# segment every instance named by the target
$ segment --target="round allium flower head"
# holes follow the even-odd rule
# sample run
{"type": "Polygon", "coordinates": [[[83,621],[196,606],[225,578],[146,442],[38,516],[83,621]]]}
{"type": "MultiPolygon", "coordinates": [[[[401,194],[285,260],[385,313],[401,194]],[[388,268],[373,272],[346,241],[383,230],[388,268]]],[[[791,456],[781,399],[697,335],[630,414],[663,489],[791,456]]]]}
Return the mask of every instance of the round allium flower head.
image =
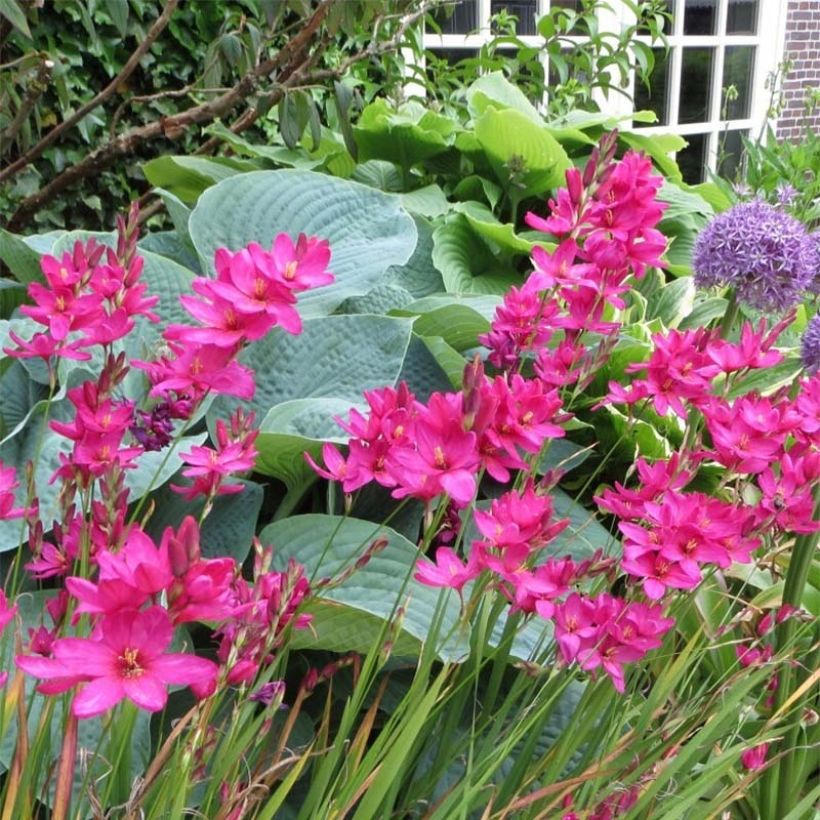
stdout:
{"type": "Polygon", "coordinates": [[[813,249],[813,278],[809,286],[809,290],[816,294],[820,294],[820,231],[816,231],[808,235],[813,249]]]}
{"type": "Polygon", "coordinates": [[[801,346],[801,356],[803,364],[807,371],[813,374],[820,368],[820,313],[811,319],[803,335],[801,346]]]}
{"type": "Polygon", "coordinates": [[[816,251],[813,242],[801,221],[781,210],[760,200],[737,204],[711,221],[698,237],[693,258],[696,284],[702,287],[729,285],[734,287],[739,300],[760,311],[784,311],[799,302],[815,275],[816,251]]]}

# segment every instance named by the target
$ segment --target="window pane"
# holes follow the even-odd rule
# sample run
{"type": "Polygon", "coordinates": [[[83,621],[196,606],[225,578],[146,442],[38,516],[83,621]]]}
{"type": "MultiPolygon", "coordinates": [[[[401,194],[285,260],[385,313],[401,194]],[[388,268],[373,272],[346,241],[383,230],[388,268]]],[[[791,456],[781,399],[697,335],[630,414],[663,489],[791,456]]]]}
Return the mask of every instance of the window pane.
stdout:
{"type": "Polygon", "coordinates": [[[748,137],[748,131],[734,130],[718,136],[718,172],[720,176],[730,180],[734,180],[742,157],[742,136],[748,137]]]}
{"type": "Polygon", "coordinates": [[[686,135],[685,138],[689,144],[686,148],[676,154],[676,159],[681,171],[684,181],[690,184],[696,184],[704,180],[705,176],[706,156],[706,148],[708,140],[708,134],[697,134],[695,135],[686,135]]]}
{"type": "Polygon", "coordinates": [[[716,33],[717,15],[717,0],[686,0],[684,18],[684,35],[712,35],[716,33]]]}
{"type": "Polygon", "coordinates": [[[649,79],[649,89],[636,76],[635,85],[634,104],[635,110],[650,110],[655,112],[658,117],[658,124],[665,125],[669,123],[668,102],[669,64],[671,55],[667,56],[664,48],[652,49],[655,57],[655,64],[649,79]]]}
{"type": "Polygon", "coordinates": [[[727,19],[727,34],[756,34],[756,29],[758,5],[758,0],[729,0],[728,4],[727,19]]]}
{"type": "Polygon", "coordinates": [[[712,75],[715,49],[709,48],[683,48],[679,112],[679,123],[686,123],[705,122],[709,120],[709,107],[711,95],[712,75]]]}
{"type": "Polygon", "coordinates": [[[518,22],[516,26],[516,31],[518,35],[536,35],[536,0],[515,0],[511,3],[504,0],[492,0],[490,6],[491,16],[505,10],[509,15],[514,15],[518,18],[518,22]]]}
{"type": "Polygon", "coordinates": [[[754,46],[732,46],[725,49],[723,80],[725,119],[742,119],[748,117],[750,112],[751,90],[755,51],[754,46]],[[728,94],[725,90],[730,86],[734,86],[735,91],[728,94]]]}
{"type": "Polygon", "coordinates": [[[457,0],[456,5],[448,4],[437,9],[431,15],[440,28],[442,34],[468,34],[478,29],[477,0],[457,0]]]}

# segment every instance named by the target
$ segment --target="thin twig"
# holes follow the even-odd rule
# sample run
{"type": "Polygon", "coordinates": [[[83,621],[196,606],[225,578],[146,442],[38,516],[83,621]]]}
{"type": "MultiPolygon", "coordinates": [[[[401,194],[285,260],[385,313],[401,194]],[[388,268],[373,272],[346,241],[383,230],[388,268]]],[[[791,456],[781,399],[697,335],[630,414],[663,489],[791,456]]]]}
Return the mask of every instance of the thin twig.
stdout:
{"type": "Polygon", "coordinates": [[[49,131],[36,145],[0,172],[0,184],[13,176],[43,154],[43,152],[90,112],[106,101],[134,71],[142,58],[167,25],[178,3],[178,0],[166,0],[165,8],[140,44],[114,79],[90,101],[81,107],[72,115],[49,131]]]}

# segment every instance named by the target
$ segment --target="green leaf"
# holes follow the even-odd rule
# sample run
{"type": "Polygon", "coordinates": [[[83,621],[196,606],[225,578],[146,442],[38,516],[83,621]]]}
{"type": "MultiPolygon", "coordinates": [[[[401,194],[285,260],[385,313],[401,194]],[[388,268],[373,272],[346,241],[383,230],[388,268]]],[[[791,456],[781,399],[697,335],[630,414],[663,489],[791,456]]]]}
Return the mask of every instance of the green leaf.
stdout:
{"type": "Polygon", "coordinates": [[[221,246],[236,250],[254,241],[268,248],[278,233],[286,232],[294,238],[300,232],[328,239],[332,254],[330,268],[336,277],[335,283],[302,294],[299,299],[299,311],[304,317],[329,314],[348,297],[366,293],[381,281],[387,268],[407,262],[415,248],[417,237],[415,223],[402,207],[400,199],[356,183],[317,173],[292,170],[278,170],[243,174],[223,181],[203,194],[190,218],[190,233],[205,270],[213,271],[214,251],[221,246]]]}
{"type": "Polygon", "coordinates": [[[358,149],[359,161],[378,159],[394,162],[406,170],[419,162],[445,152],[452,141],[452,137],[458,127],[454,120],[438,114],[415,102],[407,103],[395,110],[385,98],[378,98],[363,110],[358,122],[353,128],[353,133],[358,149]]]}
{"type": "Polygon", "coordinates": [[[683,330],[690,329],[695,329],[706,326],[715,319],[722,317],[725,313],[728,304],[726,299],[719,297],[709,297],[705,298],[696,296],[695,304],[691,312],[679,325],[679,329],[683,330]]]}
{"type": "Polygon", "coordinates": [[[500,111],[490,106],[475,123],[475,134],[486,154],[499,182],[519,200],[527,196],[542,194],[563,183],[565,171],[572,166],[569,158],[559,142],[543,127],[535,123],[525,115],[513,110],[500,111]]]}
{"type": "Polygon", "coordinates": [[[683,277],[665,285],[648,299],[646,314],[647,321],[658,317],[666,328],[677,328],[681,321],[691,313],[694,307],[695,291],[694,280],[690,277],[683,277]]]}
{"type": "Polygon", "coordinates": [[[26,284],[33,282],[45,282],[40,266],[40,254],[29,246],[22,238],[3,229],[0,229],[0,260],[7,265],[13,276],[20,282],[26,284]]]}
{"type": "MultiPolygon", "coordinates": [[[[211,511],[203,523],[200,533],[200,543],[203,555],[208,558],[223,557],[233,557],[240,565],[249,553],[263,499],[263,486],[251,481],[239,480],[244,489],[239,493],[218,496],[215,500],[211,511]]],[[[190,515],[198,519],[204,506],[204,499],[189,501],[166,485],[154,494],[155,510],[146,527],[146,531],[158,544],[166,527],[177,528],[185,517],[190,515]]],[[[185,485],[185,479],[176,482],[185,485]]]]}
{"type": "Polygon", "coordinates": [[[466,92],[468,108],[474,119],[482,115],[490,105],[496,108],[510,109],[518,112],[539,125],[543,125],[543,119],[536,109],[525,95],[519,88],[508,81],[501,72],[495,71],[481,76],[470,85],[466,92]]]}
{"type": "Polygon", "coordinates": [[[415,249],[409,260],[403,264],[393,266],[386,271],[383,280],[385,284],[393,284],[399,286],[408,292],[415,298],[421,298],[445,290],[441,275],[434,265],[432,257],[433,247],[433,228],[427,220],[417,216],[414,220],[417,229],[418,239],[415,249]]]}
{"type": "MultiPolygon", "coordinates": [[[[442,367],[425,339],[414,333],[412,337],[399,379],[407,384],[409,388],[420,401],[426,402],[431,394],[435,392],[447,392],[451,390],[453,385],[447,371],[442,367]]],[[[456,353],[460,363],[458,377],[459,384],[465,362],[464,358],[456,353]]],[[[437,352],[442,356],[446,355],[444,348],[438,345],[437,352]]]]}
{"type": "MultiPolygon", "coordinates": [[[[421,642],[428,639],[433,618],[441,593],[414,580],[412,576],[418,553],[416,546],[390,528],[353,518],[313,514],[292,517],[275,522],[264,529],[260,536],[261,542],[274,546],[274,568],[284,571],[291,556],[303,564],[309,578],[334,577],[351,566],[377,538],[387,538],[387,546],[341,584],[318,593],[319,600],[372,616],[359,621],[359,632],[353,640],[357,646],[373,640],[381,623],[391,616],[396,605],[406,605],[400,633],[421,642]]],[[[345,630],[334,628],[327,635],[319,631],[315,638],[307,631],[292,634],[301,646],[347,651],[352,647],[345,644],[351,637],[349,625],[345,630]]],[[[455,594],[444,592],[448,598],[440,635],[447,635],[454,627],[458,618],[459,607],[455,594]]],[[[464,643],[456,638],[437,648],[441,659],[459,660],[469,651],[464,643]]],[[[352,623],[348,615],[346,624],[352,623]]]]}
{"type": "Polygon", "coordinates": [[[427,297],[393,311],[393,315],[410,316],[417,316],[413,330],[421,336],[433,336],[440,337],[456,350],[461,351],[474,347],[478,344],[478,335],[488,332],[490,327],[490,320],[500,300],[494,297],[477,297],[446,295],[427,297]]]}
{"type": "Polygon", "coordinates": [[[31,41],[32,37],[27,21],[25,13],[23,9],[16,0],[0,0],[0,16],[5,17],[12,25],[16,29],[27,38],[31,41]]]}
{"type": "Polygon", "coordinates": [[[439,366],[446,375],[450,383],[450,388],[461,388],[464,369],[466,362],[465,358],[439,336],[422,336],[421,339],[439,366]]]}
{"type": "Polygon", "coordinates": [[[729,398],[733,399],[753,391],[765,395],[769,394],[788,384],[792,384],[803,368],[802,360],[798,357],[789,357],[779,364],[762,369],[753,371],[737,382],[733,384],[729,392],[729,398]]]}
{"type": "Polygon", "coordinates": [[[129,12],[128,0],[105,0],[105,6],[113,23],[122,37],[127,36],[127,28],[129,12]]]}
{"type": "Polygon", "coordinates": [[[144,163],[142,167],[146,177],[152,185],[165,189],[186,203],[196,202],[203,192],[219,182],[242,172],[256,170],[257,166],[244,160],[230,159],[211,159],[187,156],[162,156],[144,163]]]}
{"type": "Polygon", "coordinates": [[[433,262],[442,275],[446,290],[451,293],[466,294],[474,293],[503,295],[522,277],[510,267],[504,267],[475,234],[464,215],[457,214],[435,229],[433,236],[434,247],[432,256],[433,262]]]}
{"type": "MultiPolygon", "coordinates": [[[[503,251],[513,254],[524,254],[529,256],[536,243],[516,234],[514,225],[509,223],[501,223],[494,215],[491,210],[479,202],[472,201],[456,204],[453,210],[464,215],[471,228],[482,238],[491,242],[503,251]]],[[[537,244],[548,245],[552,244],[541,242],[537,244]]]]}
{"type": "Polygon", "coordinates": [[[537,473],[542,475],[548,471],[558,469],[564,472],[568,472],[579,466],[590,456],[593,450],[587,447],[583,447],[565,438],[559,438],[550,441],[547,450],[537,462],[534,469],[537,473]]]}
{"type": "Polygon", "coordinates": [[[682,176],[676,161],[669,156],[685,148],[687,144],[686,140],[678,135],[670,134],[660,134],[644,135],[634,132],[624,132],[619,132],[619,139],[633,149],[647,153],[655,162],[657,166],[668,179],[678,183],[682,181],[682,176]]]}
{"type": "Polygon", "coordinates": [[[443,190],[437,184],[431,184],[422,188],[409,192],[401,194],[402,205],[410,213],[432,218],[446,213],[449,208],[449,204],[443,190]]]}
{"type": "Polygon", "coordinates": [[[264,418],[259,427],[259,435],[255,443],[259,454],[255,467],[256,472],[275,477],[291,488],[307,485],[317,477],[305,460],[306,453],[321,465],[321,449],[324,442],[346,443],[348,437],[335,421],[336,417],[346,418],[351,408],[365,409],[360,403],[338,398],[317,397],[287,401],[274,406],[264,418]]]}
{"type": "Polygon", "coordinates": [[[708,201],[693,189],[686,190],[679,186],[665,180],[656,197],[660,201],[665,202],[669,205],[664,212],[663,219],[670,219],[691,214],[699,214],[705,216],[711,216],[714,212],[712,207],[708,201]]]}

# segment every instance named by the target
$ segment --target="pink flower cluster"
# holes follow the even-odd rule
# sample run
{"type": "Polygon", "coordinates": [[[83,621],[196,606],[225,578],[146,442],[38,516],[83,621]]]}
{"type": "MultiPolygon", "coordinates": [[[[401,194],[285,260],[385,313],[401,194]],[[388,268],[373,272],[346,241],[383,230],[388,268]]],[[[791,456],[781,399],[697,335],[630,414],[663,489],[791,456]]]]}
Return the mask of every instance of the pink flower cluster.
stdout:
{"type": "Polygon", "coordinates": [[[510,469],[526,468],[525,455],[538,453],[545,440],[565,435],[560,424],[570,417],[561,411],[561,400],[556,389],[537,379],[525,379],[518,375],[488,379],[481,370],[473,371],[467,392],[434,393],[426,404],[418,402],[402,382],[397,389],[385,388],[364,393],[370,410],[367,416],[355,409],[351,411],[349,421],[336,420],[352,436],[346,459],[333,444],[324,444],[323,455],[326,469],[319,468],[308,455],[308,459],[320,476],[341,482],[345,492],[351,492],[372,481],[392,489],[395,498],[413,497],[426,502],[447,494],[458,507],[465,507],[476,495],[478,474],[482,469],[501,481],[510,481],[510,469]]]}
{"type": "Polygon", "coordinates": [[[251,399],[255,389],[253,373],[237,362],[236,357],[245,343],[261,339],[276,325],[293,334],[301,333],[301,320],[295,307],[298,292],[333,282],[334,276],[326,270],[331,252],[326,241],[300,234],[295,245],[286,233],[276,236],[270,252],[255,243],[234,253],[222,248],[215,253],[216,280],[203,277],[195,278],[192,286],[197,296],[181,296],[182,305],[199,325],[170,325],[163,334],[171,354],[152,362],[133,362],[134,366],[144,370],[151,381],[151,395],[196,403],[209,392],[251,399]]]}
{"type": "Polygon", "coordinates": [[[628,275],[642,276],[648,266],[661,267],[667,241],[655,227],[662,217],[666,205],[655,200],[663,178],[653,173],[648,157],[629,151],[620,162],[612,163],[615,141],[611,140],[592,156],[583,174],[575,167],[566,172],[567,186],[559,191],[556,200],[550,200],[551,217],[544,219],[530,212],[525,219],[530,226],[557,236],[559,244],[552,254],[538,245],[531,256],[535,270],[521,287],[512,287],[499,307],[490,332],[479,338],[490,349],[489,362],[502,369],[515,369],[522,355],[532,351],[538,354],[538,371],[543,379],[559,386],[571,383],[594,366],[577,337],[586,330],[607,335],[617,330],[618,325],[604,319],[605,306],[626,307],[620,296],[627,288],[628,275]],[[546,347],[559,330],[565,334],[556,346],[546,347]]]}
{"type": "Polygon", "coordinates": [[[9,335],[18,347],[3,350],[10,356],[25,358],[39,357],[49,362],[52,357],[86,360],[91,358],[86,349],[95,346],[107,347],[128,335],[134,329],[136,317],[143,316],[154,322],[160,319],[152,310],[159,301],[158,297],[144,295],[148,285],[141,281],[144,259],[136,253],[137,222],[136,210],[132,209],[127,223],[118,216],[119,239],[117,249],[101,247],[92,239],[86,243],[76,242],[72,253],[65,252],[60,259],[50,255],[42,256],[41,267],[47,284],[33,282],[28,285],[28,294],[35,304],[22,306],[20,311],[47,329],[26,342],[13,332],[9,335]]]}
{"type": "MultiPolygon", "coordinates": [[[[130,362],[148,373],[157,402],[150,410],[135,410],[135,403],[119,396],[129,367],[124,354],[115,355],[110,346],[133,330],[135,317],[142,315],[154,320],[155,297],[146,297],[140,275],[144,264],[136,252],[137,214],[133,209],[127,223],[120,219],[117,251],[78,243],[72,256],[44,257],[43,269],[50,287],[30,286],[35,305],[23,311],[48,328],[12,355],[30,355],[34,348],[50,363],[54,355],[88,358],[83,349],[95,343],[105,347],[101,375],[67,391],[74,418],[50,423],[51,429],[72,442],[71,454],[62,453],[53,480],[61,479],[60,514],[47,541],[42,523],[31,515],[29,544],[34,556],[25,567],[37,579],[64,579],[64,586],[47,606],[55,626],[31,632],[25,653],[17,657],[18,668],[43,680],[39,690],[49,695],[76,689],[71,708],[78,719],[100,715],[125,698],[150,712],[165,708],[168,685],[189,685],[200,698],[213,692],[221,666],[189,653],[168,652],[177,625],[193,621],[220,625],[219,657],[227,683],[250,682],[261,665],[269,661],[278,635],[290,623],[299,630],[311,620],[295,611],[311,590],[300,566],[294,564],[284,573],[259,568],[252,583],[243,579],[233,558],[203,558],[198,523],[189,515],[177,529],[167,527],[158,546],[138,523],[127,523],[128,495],[123,476],[143,451],[161,449],[171,441],[174,420],[188,418],[209,391],[250,398],[254,391],[253,374],[235,360],[245,342],[257,340],[278,324],[293,334],[302,329],[295,307],[297,292],[333,281],[326,269],[330,254],[327,243],[314,238],[278,236],[269,252],[254,244],[233,254],[221,248],[216,255],[217,279],[196,278],[193,287],[198,296],[181,299],[198,326],[172,325],[163,334],[172,353],[154,362],[130,362]],[[88,635],[65,634],[72,625],[88,635]]],[[[237,410],[228,423],[218,422],[214,447],[197,446],[182,454],[183,475],[193,483],[177,488],[188,500],[205,495],[205,517],[216,494],[240,492],[242,485],[228,482],[229,475],[252,469],[256,456],[253,416],[237,410]]],[[[0,518],[25,515],[27,511],[14,507],[15,473],[0,465],[0,518]]],[[[0,629],[14,615],[4,599],[0,600],[0,629]]]]}

